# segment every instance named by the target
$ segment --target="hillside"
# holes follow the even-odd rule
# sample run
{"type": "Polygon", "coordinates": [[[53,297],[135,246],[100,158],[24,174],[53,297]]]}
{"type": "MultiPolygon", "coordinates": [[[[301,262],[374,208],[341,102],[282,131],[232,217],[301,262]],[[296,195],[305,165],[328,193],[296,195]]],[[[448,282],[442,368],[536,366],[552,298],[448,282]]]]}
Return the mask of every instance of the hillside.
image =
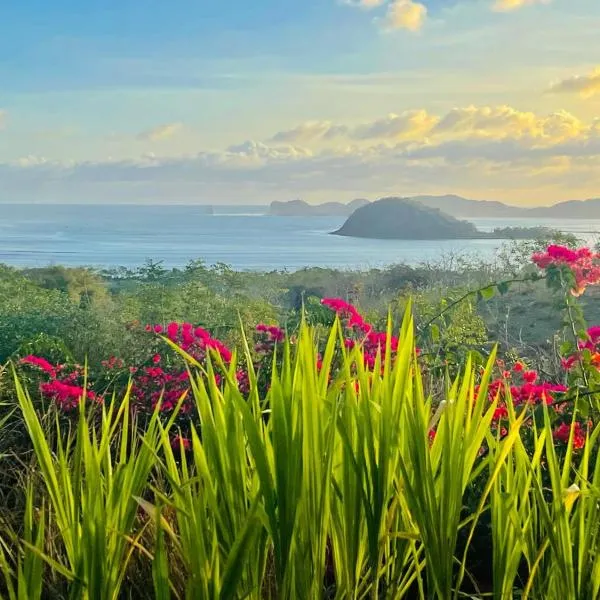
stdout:
{"type": "Polygon", "coordinates": [[[556,218],[587,219],[600,219],[600,198],[594,198],[586,200],[575,200],[562,202],[552,206],[529,209],[525,211],[526,216],[531,217],[556,218]]]}
{"type": "Polygon", "coordinates": [[[410,198],[430,208],[438,209],[457,218],[510,218],[514,217],[525,216],[526,210],[519,207],[505,204],[497,201],[475,200],[471,200],[460,196],[450,194],[441,196],[421,195],[410,198]]]}
{"type": "MultiPolygon", "coordinates": [[[[480,218],[560,218],[583,219],[600,219],[600,198],[595,198],[584,200],[576,200],[561,202],[554,205],[531,208],[526,208],[508,204],[499,201],[477,200],[468,199],[454,194],[444,195],[415,195],[407,198],[430,208],[440,210],[449,215],[459,219],[480,218]]],[[[301,200],[295,200],[287,202],[274,202],[270,205],[269,214],[280,216],[348,216],[357,209],[369,204],[368,200],[358,199],[348,203],[332,202],[321,204],[310,204],[301,200]]]]}
{"type": "Polygon", "coordinates": [[[369,200],[360,199],[356,199],[348,203],[330,202],[319,204],[310,204],[302,200],[296,200],[285,202],[276,201],[272,202],[269,208],[269,214],[273,216],[347,216],[353,213],[357,209],[368,204],[369,200]]]}

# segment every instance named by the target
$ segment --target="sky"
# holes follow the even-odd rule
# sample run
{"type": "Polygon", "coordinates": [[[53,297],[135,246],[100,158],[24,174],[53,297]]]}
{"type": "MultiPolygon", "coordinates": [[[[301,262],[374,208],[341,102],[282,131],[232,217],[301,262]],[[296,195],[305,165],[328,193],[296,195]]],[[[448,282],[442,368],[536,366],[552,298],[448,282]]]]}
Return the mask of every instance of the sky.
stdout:
{"type": "Polygon", "coordinates": [[[453,193],[476,199],[492,199],[520,205],[545,205],[568,199],[600,196],[600,0],[252,0],[95,0],[0,0],[0,202],[161,203],[245,204],[301,198],[309,202],[346,201],[359,197],[453,193]]]}

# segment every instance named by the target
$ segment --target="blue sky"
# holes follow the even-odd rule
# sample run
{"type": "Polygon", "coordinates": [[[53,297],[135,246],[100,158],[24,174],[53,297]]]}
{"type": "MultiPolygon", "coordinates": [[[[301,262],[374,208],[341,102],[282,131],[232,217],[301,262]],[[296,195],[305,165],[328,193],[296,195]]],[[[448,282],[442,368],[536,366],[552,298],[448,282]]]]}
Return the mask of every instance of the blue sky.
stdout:
{"type": "Polygon", "coordinates": [[[160,201],[253,202],[302,196],[310,201],[390,194],[453,193],[532,204],[600,194],[600,59],[600,3],[596,0],[308,0],[207,1],[106,0],[95,2],[24,0],[3,5],[0,34],[0,201],[160,201]]]}

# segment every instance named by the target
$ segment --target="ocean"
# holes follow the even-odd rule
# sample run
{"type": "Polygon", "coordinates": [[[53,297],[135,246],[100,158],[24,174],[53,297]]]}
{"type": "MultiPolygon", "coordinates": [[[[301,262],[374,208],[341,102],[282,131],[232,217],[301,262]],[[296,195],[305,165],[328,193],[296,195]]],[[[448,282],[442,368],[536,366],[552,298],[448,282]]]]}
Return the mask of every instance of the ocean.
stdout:
{"type": "MultiPolygon", "coordinates": [[[[209,216],[201,206],[113,205],[28,205],[0,204],[0,263],[21,267],[44,266],[54,264],[103,267],[137,267],[148,259],[163,261],[164,267],[181,267],[194,259],[203,259],[207,264],[224,263],[241,270],[295,270],[305,267],[326,267],[347,269],[381,267],[396,263],[414,264],[437,261],[451,254],[491,259],[503,242],[499,240],[450,240],[428,241],[376,240],[349,238],[329,235],[344,222],[345,217],[278,217],[265,215],[266,207],[215,207],[215,214],[209,216]]],[[[510,219],[470,219],[478,228],[490,231],[496,227],[539,225],[574,233],[591,244],[600,238],[600,220],[510,219]]]]}

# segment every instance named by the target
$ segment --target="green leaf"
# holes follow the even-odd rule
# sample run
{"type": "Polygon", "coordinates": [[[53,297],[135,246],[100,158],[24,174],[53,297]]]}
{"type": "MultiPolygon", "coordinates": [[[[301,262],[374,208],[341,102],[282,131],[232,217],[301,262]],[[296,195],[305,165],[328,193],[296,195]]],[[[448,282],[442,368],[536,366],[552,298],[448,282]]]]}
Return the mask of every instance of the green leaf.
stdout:
{"type": "Polygon", "coordinates": [[[480,292],[483,299],[487,301],[494,297],[496,292],[496,288],[493,286],[488,286],[490,287],[483,288],[480,292]]]}
{"type": "Polygon", "coordinates": [[[505,295],[509,291],[510,287],[510,283],[508,282],[502,282],[497,285],[497,289],[498,291],[501,295],[505,295]]]}

